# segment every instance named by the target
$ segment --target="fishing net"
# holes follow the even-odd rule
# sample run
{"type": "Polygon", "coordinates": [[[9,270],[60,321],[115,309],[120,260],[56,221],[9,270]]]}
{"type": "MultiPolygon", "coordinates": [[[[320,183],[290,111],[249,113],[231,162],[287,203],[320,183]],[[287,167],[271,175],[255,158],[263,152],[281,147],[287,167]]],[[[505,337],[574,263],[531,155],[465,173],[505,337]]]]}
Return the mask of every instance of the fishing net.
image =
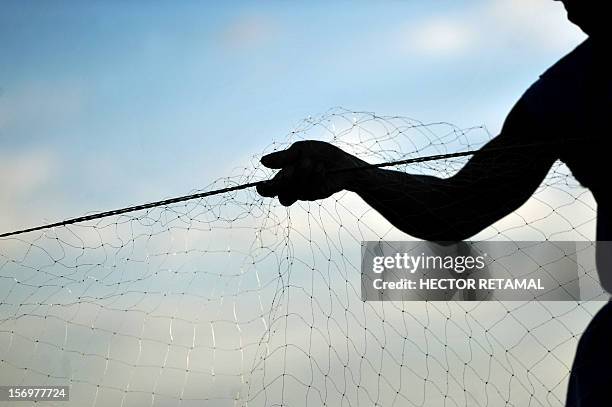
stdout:
{"type": "MultiPolygon", "coordinates": [[[[320,202],[299,202],[288,209],[247,189],[0,239],[0,383],[18,385],[71,385],[70,405],[87,406],[447,406],[562,405],[577,340],[601,302],[461,302],[362,302],[360,296],[360,243],[365,240],[410,240],[352,193],[342,192],[320,202]]],[[[263,153],[283,149],[299,139],[326,140],[372,163],[476,149],[492,137],[483,127],[461,129],[447,123],[424,123],[404,117],[382,117],[371,113],[335,109],[300,122],[284,139],[269,146],[263,153]]],[[[526,205],[475,236],[474,240],[594,240],[596,210],[592,196],[574,180],[566,167],[558,162],[526,205]]],[[[258,154],[248,165],[206,186],[203,190],[229,187],[272,177],[272,171],[260,166],[258,154]]],[[[469,158],[463,157],[396,167],[401,171],[445,177],[454,174],[469,158]]]]}

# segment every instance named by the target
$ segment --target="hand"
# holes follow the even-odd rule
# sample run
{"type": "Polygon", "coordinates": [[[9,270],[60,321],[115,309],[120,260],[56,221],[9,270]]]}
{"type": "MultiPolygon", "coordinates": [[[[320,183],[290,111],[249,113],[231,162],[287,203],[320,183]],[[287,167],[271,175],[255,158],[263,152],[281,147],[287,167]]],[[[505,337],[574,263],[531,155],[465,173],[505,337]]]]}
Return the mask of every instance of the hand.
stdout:
{"type": "Polygon", "coordinates": [[[263,156],[260,161],[266,167],[280,170],[272,179],[256,186],[258,193],[265,197],[278,197],[280,203],[285,206],[290,206],[298,200],[305,200],[309,201],[326,198],[346,188],[348,180],[354,175],[349,172],[337,172],[338,169],[345,169],[366,164],[365,162],[328,143],[317,141],[300,141],[291,145],[288,149],[263,156]]]}

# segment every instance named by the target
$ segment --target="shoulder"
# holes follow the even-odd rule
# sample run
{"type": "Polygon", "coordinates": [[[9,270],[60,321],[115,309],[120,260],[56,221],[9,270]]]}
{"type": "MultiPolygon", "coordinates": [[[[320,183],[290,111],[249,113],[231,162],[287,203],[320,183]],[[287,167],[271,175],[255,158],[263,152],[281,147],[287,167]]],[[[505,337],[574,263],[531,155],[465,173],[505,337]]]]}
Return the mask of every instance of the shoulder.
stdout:
{"type": "Polygon", "coordinates": [[[572,51],[561,59],[542,74],[538,80],[526,91],[522,98],[529,109],[535,112],[546,113],[562,113],[575,111],[576,105],[583,101],[588,92],[589,84],[595,64],[592,40],[587,39],[572,51]]]}
{"type": "Polygon", "coordinates": [[[548,69],[540,76],[540,80],[547,81],[553,81],[557,79],[565,79],[574,78],[582,74],[591,69],[594,62],[595,55],[594,50],[593,40],[589,38],[583,42],[548,69]]]}

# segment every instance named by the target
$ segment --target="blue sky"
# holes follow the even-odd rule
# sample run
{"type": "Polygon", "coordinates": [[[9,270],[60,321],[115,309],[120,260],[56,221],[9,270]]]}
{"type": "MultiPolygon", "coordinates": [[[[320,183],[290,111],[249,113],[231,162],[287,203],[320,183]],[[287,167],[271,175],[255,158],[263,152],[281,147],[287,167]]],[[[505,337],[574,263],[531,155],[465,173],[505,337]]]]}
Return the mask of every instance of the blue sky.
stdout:
{"type": "Polygon", "coordinates": [[[497,132],[507,111],[530,83],[550,65],[584,39],[583,33],[566,21],[562,4],[549,0],[398,1],[394,2],[155,2],[48,2],[4,1],[0,15],[0,147],[1,230],[182,194],[209,184],[290,131],[299,120],[337,106],[392,115],[405,115],[424,121],[449,121],[461,126],[484,124],[493,132],[497,132]]]}
{"type": "MultiPolygon", "coordinates": [[[[187,193],[205,186],[284,137],[302,119],[336,106],[388,115],[405,115],[425,122],[448,121],[463,127],[484,124],[495,134],[512,105],[541,72],[582,41],[585,35],[566,21],[562,5],[551,0],[471,0],[206,2],[174,1],[5,1],[0,2],[0,232],[187,193]]],[[[145,286],[170,290],[195,280],[175,276],[171,271],[206,264],[230,273],[240,265],[240,284],[230,286],[219,280],[230,292],[243,287],[244,252],[254,253],[253,234],[262,216],[250,227],[248,218],[235,229],[214,224],[214,235],[179,229],[147,239],[126,223],[115,230],[81,230],[61,244],[50,238],[44,246],[57,258],[88,265],[99,256],[122,266],[120,274],[107,275],[107,267],[80,267],[80,273],[123,280],[130,271],[149,276],[152,271],[166,271],[133,286],[137,295],[145,286]],[[197,248],[189,258],[162,254],[192,245],[197,248]],[[215,246],[231,248],[233,256],[220,258],[205,250],[215,246]],[[129,262],[135,246],[148,260],[129,262]],[[126,251],[113,245],[140,236],[126,251]],[[68,242],[91,241],[85,258],[79,246],[68,242]],[[162,246],[161,256],[148,257],[162,246]],[[99,247],[98,239],[110,242],[99,247]]],[[[360,248],[351,230],[366,225],[371,236],[393,237],[387,225],[370,212],[353,221],[359,209],[339,207],[312,217],[308,211],[297,212],[288,222],[292,228],[290,245],[273,229],[263,239],[275,251],[307,260],[287,268],[291,282],[328,295],[330,284],[338,278],[337,293],[354,288],[345,284],[346,259],[357,259],[360,248]],[[326,243],[338,263],[331,270],[326,248],[313,250],[313,238],[326,243]],[[300,273],[310,262],[317,265],[318,273],[300,273]],[[339,232],[327,239],[327,227],[339,232]]],[[[156,346],[146,346],[141,360],[140,341],[122,342],[84,326],[118,327],[126,332],[142,323],[132,319],[157,301],[151,292],[146,301],[137,299],[133,314],[119,317],[103,302],[79,305],[78,317],[71,307],[60,307],[75,326],[40,324],[38,319],[20,318],[17,332],[42,332],[51,343],[67,345],[103,356],[111,351],[127,362],[136,354],[143,365],[176,364],[156,346]]],[[[264,311],[260,296],[298,312],[309,300],[297,289],[289,296],[276,268],[262,264],[244,273],[244,284],[258,284],[258,289],[238,299],[224,295],[218,310],[187,300],[179,309],[171,295],[159,314],[176,313],[206,325],[197,339],[206,343],[214,320],[235,320],[237,303],[240,317],[264,311]],[[262,286],[252,278],[257,267],[276,284],[262,286]]],[[[587,225],[594,234],[592,207],[555,189],[555,205],[540,201],[500,226],[504,238],[560,235],[571,218],[571,233],[587,225]]],[[[98,364],[73,352],[46,351],[10,334],[10,348],[17,366],[42,360],[43,370],[82,375],[91,383],[121,383],[128,372],[135,382],[161,379],[157,368],[144,371],[98,364]]],[[[366,341],[355,352],[376,349],[388,326],[406,327],[406,320],[396,307],[382,313],[365,311],[360,300],[355,315],[368,323],[376,343],[366,341]],[[382,314],[385,324],[375,323],[382,314]]],[[[516,314],[542,328],[554,313],[582,328],[588,317],[581,306],[572,313],[551,311],[539,303],[516,314]]],[[[415,325],[408,330],[421,330],[421,321],[446,334],[449,319],[434,316],[462,315],[465,308],[443,311],[411,307],[415,325]]],[[[178,341],[195,341],[195,333],[173,318],[168,331],[168,318],[150,318],[157,321],[138,334],[146,338],[169,332],[178,341]]],[[[535,374],[559,393],[559,360],[571,360],[573,341],[564,343],[550,365],[537,363],[535,374]]],[[[473,338],[483,343],[496,331],[484,330],[489,320],[506,332],[507,309],[479,307],[474,316],[484,323],[473,338]]],[[[62,271],[63,262],[47,264],[38,258],[48,256],[8,238],[7,249],[25,247],[25,258],[14,257],[26,267],[13,269],[41,277],[31,262],[62,271]]],[[[418,344],[423,336],[410,345],[398,340],[389,347],[429,369],[418,344]]],[[[331,295],[305,314],[316,321],[342,309],[331,295]]],[[[330,343],[345,340],[329,329],[308,352],[326,360],[330,343]]],[[[296,325],[284,329],[296,337],[278,336],[282,343],[304,344],[313,339],[296,325]]],[[[217,371],[239,372],[233,353],[212,363],[217,371]]],[[[214,382],[215,394],[229,395],[238,377],[214,382]]],[[[472,350],[473,340],[451,334],[448,347],[472,350]]],[[[529,360],[536,348],[529,342],[515,349],[517,360],[529,360]]],[[[213,334],[220,342],[244,338],[234,331],[223,332],[223,323],[213,334]]],[[[311,375],[313,362],[296,359],[291,370],[311,375]]],[[[477,355],[470,367],[491,366],[488,351],[477,355]]],[[[61,293],[73,298],[92,287],[86,282],[61,293]]],[[[464,386],[482,383],[461,365],[464,386]]],[[[245,344],[251,334],[259,340],[260,330],[244,325],[245,344]]],[[[260,255],[285,267],[284,256],[266,256],[267,245],[260,255]]],[[[512,398],[534,398],[515,384],[512,398]]],[[[551,344],[567,337],[551,327],[551,344]]],[[[97,389],[83,387],[81,397],[99,394],[97,389]]],[[[201,280],[216,298],[219,286],[201,280]]],[[[210,362],[202,355],[195,363],[208,370],[210,362]]],[[[362,381],[380,384],[380,377],[360,376],[362,381]]],[[[118,404],[102,397],[92,404],[118,404]]],[[[198,391],[207,391],[206,384],[194,381],[198,391]]],[[[5,285],[12,295],[21,294],[13,285],[5,285]]],[[[541,331],[538,336],[545,344],[549,335],[541,331]]],[[[542,399],[552,400],[542,385],[542,399]]],[[[291,397],[303,397],[302,392],[289,392],[291,397]]],[[[275,358],[267,363],[274,372],[275,358]]],[[[117,290],[111,283],[101,289],[117,290]]],[[[524,336],[521,328],[510,331],[524,336]]]]}

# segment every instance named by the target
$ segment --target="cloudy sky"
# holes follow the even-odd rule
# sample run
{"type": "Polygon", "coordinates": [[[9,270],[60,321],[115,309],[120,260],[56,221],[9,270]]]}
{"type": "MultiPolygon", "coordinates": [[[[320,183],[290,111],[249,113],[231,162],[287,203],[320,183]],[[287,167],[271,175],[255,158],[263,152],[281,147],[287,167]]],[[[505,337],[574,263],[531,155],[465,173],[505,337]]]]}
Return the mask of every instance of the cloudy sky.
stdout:
{"type": "Polygon", "coordinates": [[[498,130],[507,111],[530,83],[551,64],[583,40],[583,33],[566,21],[562,4],[549,0],[395,1],[391,2],[198,2],[88,2],[4,1],[0,15],[0,211],[0,229],[4,230],[185,193],[203,187],[288,133],[299,120],[337,106],[389,115],[405,115],[424,121],[449,121],[461,126],[484,124],[493,132],[498,130]]]}
{"type": "MultiPolygon", "coordinates": [[[[426,122],[448,121],[464,127],[484,124],[492,133],[498,131],[508,110],[540,73],[583,40],[585,35],[566,21],[562,4],[550,0],[324,1],[282,2],[182,2],[56,1],[4,1],[0,14],[0,232],[79,215],[184,194],[207,185],[264,150],[273,140],[282,140],[300,120],[337,106],[384,115],[408,116],[426,122]]],[[[72,360],[56,350],[19,351],[19,338],[8,348],[16,366],[24,366],[33,355],[62,356],[62,369],[76,371],[96,382],[99,365],[84,367],[89,359],[76,355],[72,360]]],[[[76,349],[89,349],[97,355],[121,351],[132,352],[116,358],[129,361],[134,349],[98,334],[93,342],[90,329],[76,349]]],[[[309,252],[314,232],[323,234],[334,219],[308,224],[310,234],[293,233],[293,244],[309,252]]],[[[506,309],[484,309],[491,314],[475,312],[474,320],[483,320],[483,326],[504,327],[502,343],[511,343],[507,333],[525,333],[482,316],[508,315],[506,309]]],[[[76,317],[71,316],[74,330],[45,328],[52,345],[80,339],[76,317]]],[[[214,244],[244,245],[250,250],[252,228],[243,233],[244,241],[216,229],[214,244]]],[[[566,339],[572,345],[557,352],[569,363],[575,342],[568,339],[568,330],[559,333],[549,326],[537,338],[566,339]]],[[[537,379],[558,380],[568,369],[545,365],[537,379]]],[[[197,300],[195,305],[184,304],[180,316],[202,321],[208,331],[212,314],[190,317],[187,311],[200,310],[197,300]]],[[[429,320],[431,309],[421,303],[410,315],[426,315],[427,323],[446,329],[445,318],[429,320]]],[[[86,326],[120,321],[111,311],[101,317],[84,314],[86,326]]],[[[276,337],[283,343],[299,344],[308,339],[303,330],[286,330],[296,338],[276,337]]],[[[172,281],[182,283],[169,270],[152,281],[170,290],[172,281]]],[[[535,304],[525,311],[552,324],[549,310],[535,304]]],[[[520,360],[536,360],[531,352],[545,351],[526,342],[525,350],[516,349],[520,360]]],[[[447,340],[451,349],[473,346],[461,333],[447,340]]],[[[326,362],[328,344],[321,339],[310,352],[326,362]]],[[[257,311],[250,297],[226,303],[244,305],[241,309],[257,311]]],[[[296,361],[294,370],[311,374],[311,361],[296,361]]],[[[581,309],[579,316],[571,315],[581,330],[590,316],[581,309]]],[[[102,375],[106,381],[124,379],[105,366],[102,375]]],[[[515,384],[512,389],[513,398],[531,397],[515,384]]],[[[233,332],[212,332],[219,338],[243,338],[233,332]]],[[[220,369],[237,367],[220,358],[213,365],[220,369]]],[[[96,256],[84,258],[69,251],[66,257],[84,262],[96,256]]],[[[375,315],[360,318],[382,328],[375,315]]],[[[422,352],[414,349],[411,355],[420,367],[422,352]]],[[[167,318],[152,326],[167,331],[167,318]]],[[[546,385],[562,395],[565,390],[554,383],[546,385]]],[[[312,284],[312,290],[329,291],[329,286],[312,284]]],[[[262,267],[273,275],[271,281],[278,277],[276,268],[262,267]]],[[[183,243],[179,238],[171,243],[160,239],[160,246],[183,243]]],[[[194,339],[191,330],[175,338],[194,339]]],[[[135,373],[136,380],[159,376],[135,373]]],[[[385,225],[359,217],[368,226],[385,225]]],[[[227,308],[228,320],[235,318],[235,309],[227,308]]],[[[344,213],[354,229],[361,225],[344,213]]],[[[449,314],[463,316],[461,305],[449,314]]],[[[172,363],[155,359],[154,367],[172,363]]],[[[329,284],[322,266],[321,283],[329,284]]],[[[292,226],[298,228],[301,220],[294,216],[292,226]]],[[[338,279],[337,291],[342,292],[344,282],[338,279]]],[[[136,334],[146,338],[154,336],[144,331],[136,334]]],[[[346,251],[360,249],[356,241],[346,251]]],[[[478,373],[481,367],[475,361],[471,366],[478,373]]],[[[110,263],[125,255],[117,252],[110,263]]],[[[206,262],[211,256],[193,256],[206,262]]],[[[29,328],[42,326],[35,319],[29,328]]],[[[574,226],[583,223],[570,216],[574,226]]],[[[479,360],[489,361],[487,351],[479,360]]],[[[52,364],[41,358],[44,368],[52,364]]],[[[105,273],[104,267],[90,271],[105,273]]],[[[205,368],[209,360],[198,361],[205,368]]]]}

